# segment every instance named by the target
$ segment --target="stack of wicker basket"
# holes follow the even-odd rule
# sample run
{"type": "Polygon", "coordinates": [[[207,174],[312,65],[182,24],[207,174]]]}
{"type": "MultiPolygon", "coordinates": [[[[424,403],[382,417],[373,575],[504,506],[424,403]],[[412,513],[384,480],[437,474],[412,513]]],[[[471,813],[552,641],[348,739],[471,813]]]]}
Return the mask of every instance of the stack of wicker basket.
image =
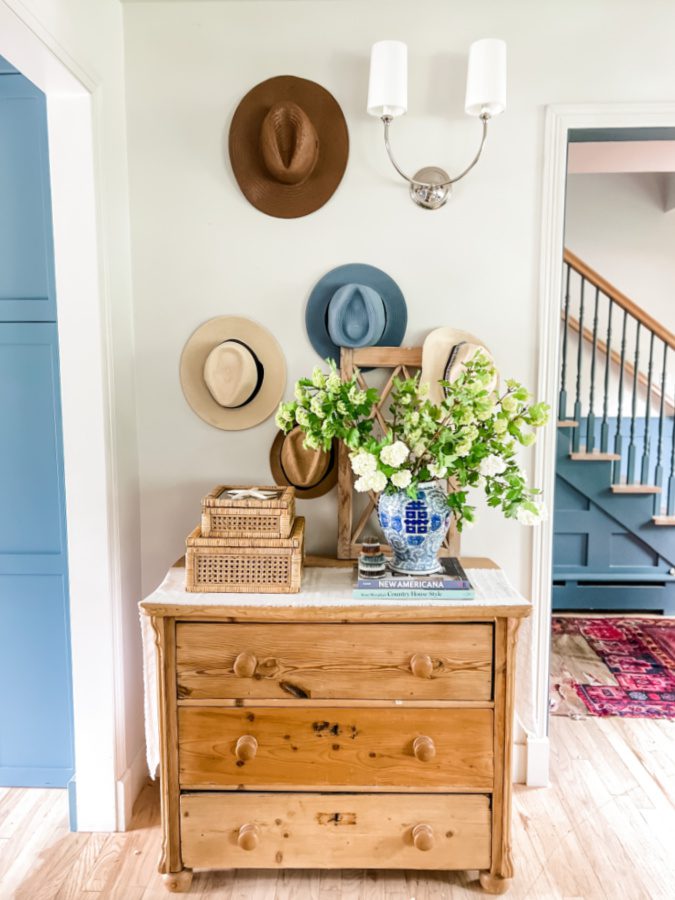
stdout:
{"type": "Polygon", "coordinates": [[[246,487],[216,486],[203,500],[201,524],[186,539],[186,590],[193,592],[295,593],[300,589],[303,555],[305,522],[303,517],[295,517],[295,492],[293,487],[246,487]]]}

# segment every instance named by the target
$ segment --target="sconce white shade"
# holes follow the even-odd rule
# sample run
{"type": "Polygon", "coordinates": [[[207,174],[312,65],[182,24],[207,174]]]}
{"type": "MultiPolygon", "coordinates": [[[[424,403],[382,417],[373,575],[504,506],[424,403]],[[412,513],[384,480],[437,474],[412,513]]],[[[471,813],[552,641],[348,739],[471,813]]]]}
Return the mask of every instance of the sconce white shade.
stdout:
{"type": "Polygon", "coordinates": [[[475,42],[470,47],[469,54],[465,108],[467,115],[478,116],[485,112],[491,117],[502,113],[506,107],[506,43],[498,39],[483,39],[475,42]]]}
{"type": "Polygon", "coordinates": [[[407,45],[402,41],[384,40],[372,45],[367,110],[370,115],[381,117],[386,116],[397,117],[407,112],[407,45]]]}

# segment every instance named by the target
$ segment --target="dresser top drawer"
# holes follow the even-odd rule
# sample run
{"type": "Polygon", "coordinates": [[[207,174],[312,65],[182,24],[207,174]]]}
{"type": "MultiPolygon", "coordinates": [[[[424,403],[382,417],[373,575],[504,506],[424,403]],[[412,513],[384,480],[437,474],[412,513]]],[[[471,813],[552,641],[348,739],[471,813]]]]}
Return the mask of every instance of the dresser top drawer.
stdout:
{"type": "Polygon", "coordinates": [[[490,867],[491,821],[488,797],[479,795],[454,796],[340,795],[285,794],[223,795],[205,793],[182,795],[181,800],[181,842],[184,865],[194,868],[337,868],[484,869],[490,867]]]}
{"type": "Polygon", "coordinates": [[[194,700],[243,699],[377,699],[489,701],[492,697],[493,624],[405,625],[270,625],[178,622],[176,629],[177,698],[194,700]]]}

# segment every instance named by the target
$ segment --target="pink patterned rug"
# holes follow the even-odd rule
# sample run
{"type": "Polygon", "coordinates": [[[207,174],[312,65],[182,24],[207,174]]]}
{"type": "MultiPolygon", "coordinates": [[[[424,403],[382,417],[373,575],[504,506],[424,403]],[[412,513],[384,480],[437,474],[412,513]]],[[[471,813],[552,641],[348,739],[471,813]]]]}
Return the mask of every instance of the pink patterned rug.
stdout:
{"type": "Polygon", "coordinates": [[[580,718],[586,715],[675,719],[675,618],[595,617],[554,617],[553,621],[551,695],[551,712],[580,718]]]}

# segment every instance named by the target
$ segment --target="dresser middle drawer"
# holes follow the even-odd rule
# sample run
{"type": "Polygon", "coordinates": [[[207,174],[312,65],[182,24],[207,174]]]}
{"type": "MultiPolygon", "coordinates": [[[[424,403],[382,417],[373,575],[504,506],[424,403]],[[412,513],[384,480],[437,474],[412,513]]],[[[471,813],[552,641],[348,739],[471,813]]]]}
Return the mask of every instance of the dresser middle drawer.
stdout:
{"type": "Polygon", "coordinates": [[[488,708],[407,708],[262,707],[248,708],[183,706],[178,709],[179,778],[181,788],[211,788],[284,790],[292,787],[299,790],[348,788],[491,791],[493,786],[493,710],[488,708]]]}
{"type": "Polygon", "coordinates": [[[398,625],[394,624],[355,624],[317,625],[197,623],[179,622],[176,627],[178,697],[182,699],[396,699],[489,701],[492,697],[493,627],[491,623],[398,625]]]}

